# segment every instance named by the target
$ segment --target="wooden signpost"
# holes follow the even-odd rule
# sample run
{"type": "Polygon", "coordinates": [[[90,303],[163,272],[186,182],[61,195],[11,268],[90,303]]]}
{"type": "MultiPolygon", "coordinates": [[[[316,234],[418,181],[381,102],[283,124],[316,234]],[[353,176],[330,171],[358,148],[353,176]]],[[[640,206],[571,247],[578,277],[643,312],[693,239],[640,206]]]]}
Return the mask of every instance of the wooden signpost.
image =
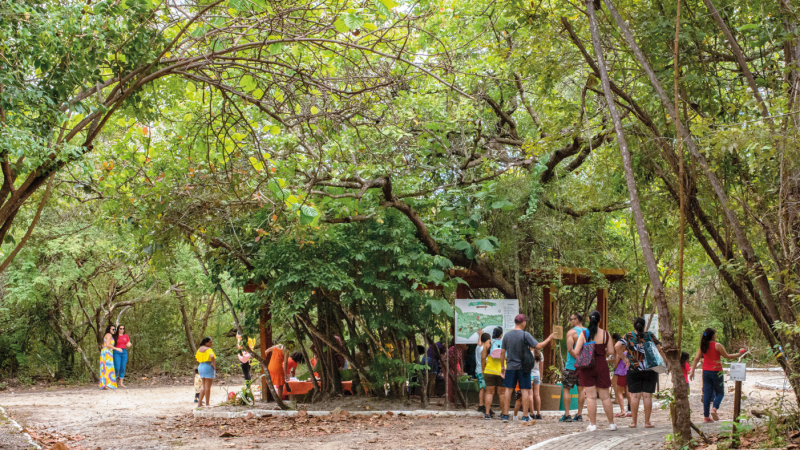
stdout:
{"type": "Polygon", "coordinates": [[[729,379],[735,382],[734,407],[734,418],[733,431],[736,432],[736,423],[738,423],[739,419],[741,403],[741,397],[742,383],[746,378],[746,363],[731,363],[730,374],[729,379]]]}

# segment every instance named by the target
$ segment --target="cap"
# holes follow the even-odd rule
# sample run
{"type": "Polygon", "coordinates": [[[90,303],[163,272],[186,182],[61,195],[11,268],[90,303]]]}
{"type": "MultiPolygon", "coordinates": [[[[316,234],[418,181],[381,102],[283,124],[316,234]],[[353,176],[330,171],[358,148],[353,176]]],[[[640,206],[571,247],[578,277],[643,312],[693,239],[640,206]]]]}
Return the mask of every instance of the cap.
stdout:
{"type": "Polygon", "coordinates": [[[515,324],[521,324],[519,323],[527,322],[527,319],[525,315],[523,314],[519,314],[514,318],[515,324]]]}

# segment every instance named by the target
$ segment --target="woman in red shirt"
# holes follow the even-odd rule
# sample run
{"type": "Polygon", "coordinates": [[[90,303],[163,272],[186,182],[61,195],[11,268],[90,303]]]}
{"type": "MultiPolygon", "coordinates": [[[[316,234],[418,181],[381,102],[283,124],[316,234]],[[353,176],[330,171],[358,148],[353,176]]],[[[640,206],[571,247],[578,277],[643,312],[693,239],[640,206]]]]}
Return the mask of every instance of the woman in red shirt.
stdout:
{"type": "Polygon", "coordinates": [[[732,359],[746,352],[746,348],[741,348],[737,354],[728,354],[724,347],[720,344],[716,342],[716,331],[711,328],[707,328],[704,332],[701,338],[701,343],[693,362],[690,377],[691,381],[694,379],[695,369],[701,358],[703,359],[703,396],[704,422],[709,423],[720,420],[717,411],[724,396],[724,382],[722,368],[721,357],[728,359],[732,359]],[[713,408],[710,407],[713,401],[713,408]],[[712,418],[708,418],[710,413],[712,418]]]}
{"type": "Polygon", "coordinates": [[[125,326],[119,325],[117,329],[117,332],[114,337],[116,347],[122,349],[121,353],[116,351],[113,354],[114,365],[117,376],[117,383],[119,387],[126,388],[123,382],[124,381],[125,373],[128,357],[128,351],[132,346],[129,335],[125,333],[125,326]]]}

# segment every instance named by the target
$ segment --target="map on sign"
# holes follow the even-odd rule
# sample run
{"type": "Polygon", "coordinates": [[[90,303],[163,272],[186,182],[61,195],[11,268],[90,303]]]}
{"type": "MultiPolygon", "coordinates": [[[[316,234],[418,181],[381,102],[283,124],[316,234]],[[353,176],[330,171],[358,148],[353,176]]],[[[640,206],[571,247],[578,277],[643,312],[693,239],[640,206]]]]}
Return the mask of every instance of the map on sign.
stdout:
{"type": "Polygon", "coordinates": [[[466,299],[455,299],[456,343],[470,344],[478,342],[479,338],[478,332],[482,330],[490,334],[496,326],[503,326],[505,330],[513,328],[513,320],[518,312],[518,300],[466,299]]]}

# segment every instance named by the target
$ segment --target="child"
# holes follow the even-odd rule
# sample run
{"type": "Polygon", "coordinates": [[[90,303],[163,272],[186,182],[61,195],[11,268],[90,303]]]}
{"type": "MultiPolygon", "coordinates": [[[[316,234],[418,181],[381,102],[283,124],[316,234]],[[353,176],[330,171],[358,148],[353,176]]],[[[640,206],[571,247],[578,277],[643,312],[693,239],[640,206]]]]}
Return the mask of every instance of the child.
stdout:
{"type": "MultiPolygon", "coordinates": [[[[682,352],[681,355],[680,363],[685,380],[688,386],[689,384],[689,379],[690,363],[689,365],[690,354],[687,352],[682,352]]],[[[691,390],[687,387],[687,393],[691,390]]]]}
{"type": "Polygon", "coordinates": [[[199,393],[202,387],[202,379],[197,368],[194,369],[195,376],[194,381],[195,397],[194,402],[197,403],[199,398],[199,393]]]}

